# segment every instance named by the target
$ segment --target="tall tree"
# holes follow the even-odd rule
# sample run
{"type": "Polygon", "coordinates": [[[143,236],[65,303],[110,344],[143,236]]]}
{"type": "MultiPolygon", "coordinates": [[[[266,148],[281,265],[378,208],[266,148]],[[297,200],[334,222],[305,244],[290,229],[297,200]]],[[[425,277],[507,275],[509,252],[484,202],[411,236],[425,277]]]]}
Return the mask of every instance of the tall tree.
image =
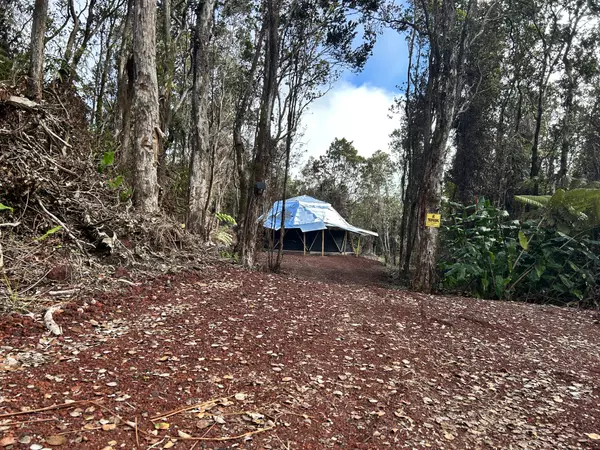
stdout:
{"type": "Polygon", "coordinates": [[[263,87],[260,106],[259,121],[255,146],[256,150],[252,166],[246,211],[246,215],[244,220],[241,247],[241,260],[245,267],[253,267],[255,263],[258,240],[258,229],[257,222],[264,202],[261,190],[257,189],[258,183],[265,183],[270,170],[272,151],[271,120],[277,89],[277,74],[279,63],[279,19],[281,0],[266,0],[266,4],[264,16],[265,40],[264,70],[263,87]]]}
{"type": "Polygon", "coordinates": [[[200,233],[204,239],[209,239],[205,232],[210,199],[209,194],[209,152],[210,148],[208,112],[209,76],[209,44],[213,20],[214,0],[200,0],[197,5],[196,12],[196,23],[194,31],[192,58],[193,81],[192,88],[192,132],[187,227],[191,232],[200,233]]]}
{"type": "Polygon", "coordinates": [[[48,0],[36,0],[33,13],[33,22],[31,30],[30,53],[30,58],[27,88],[28,96],[38,101],[42,98],[44,67],[44,56],[46,24],[48,13],[48,0]]]}
{"type": "Polygon", "coordinates": [[[458,11],[454,0],[444,0],[423,7],[421,11],[424,19],[424,30],[430,46],[428,58],[425,116],[424,146],[425,164],[418,200],[417,230],[418,256],[416,267],[412,282],[413,289],[430,292],[436,280],[436,270],[438,242],[438,228],[424,226],[427,213],[436,213],[440,211],[442,190],[443,168],[449,136],[457,113],[461,104],[461,91],[464,86],[466,48],[471,38],[471,17],[474,7],[474,0],[469,0],[464,10],[458,11]]]}
{"type": "Polygon", "coordinates": [[[133,77],[133,113],[134,129],[133,152],[135,160],[134,201],[136,208],[142,212],[153,213],[158,211],[157,159],[158,155],[158,140],[162,132],[159,127],[159,114],[158,91],[156,64],[156,2],[152,0],[134,0],[133,29],[133,50],[131,62],[133,77]]]}

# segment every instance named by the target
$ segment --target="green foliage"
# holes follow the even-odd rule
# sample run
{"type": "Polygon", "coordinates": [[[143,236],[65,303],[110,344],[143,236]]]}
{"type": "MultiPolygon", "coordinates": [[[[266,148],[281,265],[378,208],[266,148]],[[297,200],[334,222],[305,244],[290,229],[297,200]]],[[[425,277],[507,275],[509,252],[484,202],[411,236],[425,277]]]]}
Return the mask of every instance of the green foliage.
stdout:
{"type": "Polygon", "coordinates": [[[227,228],[219,227],[213,232],[212,236],[212,240],[218,243],[222,244],[226,246],[231,246],[233,243],[233,233],[227,228]]]}
{"type": "Polygon", "coordinates": [[[107,180],[107,184],[109,188],[113,189],[117,189],[121,186],[122,186],[124,181],[124,177],[122,175],[118,175],[117,177],[107,180]]]}
{"type": "Polygon", "coordinates": [[[217,212],[216,211],[215,216],[219,224],[217,228],[212,233],[211,237],[212,241],[219,243],[228,247],[230,247],[233,243],[234,234],[232,229],[237,223],[233,217],[225,213],[217,212]]]}
{"type": "Polygon", "coordinates": [[[115,152],[113,151],[107,151],[103,153],[103,154],[98,167],[99,172],[103,172],[109,167],[113,165],[115,160],[115,152]]]}
{"type": "Polygon", "coordinates": [[[120,190],[119,194],[119,198],[122,203],[124,203],[131,199],[133,195],[133,189],[131,188],[126,188],[128,189],[124,189],[120,190]]]}
{"type": "Polygon", "coordinates": [[[546,207],[549,203],[552,196],[546,195],[542,196],[524,195],[515,195],[515,200],[524,204],[532,206],[541,208],[546,207]]]}
{"type": "Polygon", "coordinates": [[[572,230],[584,230],[600,226],[600,189],[581,189],[566,190],[558,189],[553,196],[515,196],[515,200],[528,205],[543,209],[543,214],[548,220],[550,225],[554,226],[564,233],[568,233],[572,230]]]}
{"type": "Polygon", "coordinates": [[[62,230],[62,226],[55,226],[49,230],[43,235],[35,239],[38,241],[43,241],[54,234],[62,230]]]}
{"type": "Polygon", "coordinates": [[[221,258],[227,259],[232,261],[236,263],[238,262],[239,258],[238,254],[234,252],[226,251],[228,250],[224,250],[219,253],[219,254],[221,258]]]}
{"type": "Polygon", "coordinates": [[[595,302],[594,295],[600,284],[600,240],[593,239],[591,234],[577,234],[570,237],[542,219],[521,222],[510,219],[508,213],[492,206],[488,201],[482,200],[476,205],[465,207],[456,203],[448,203],[442,228],[443,255],[441,259],[442,283],[445,289],[470,293],[483,298],[508,299],[549,302],[563,304],[575,301],[589,307],[595,302]]]}
{"type": "Polygon", "coordinates": [[[237,223],[235,219],[231,216],[227,214],[218,212],[215,215],[216,219],[218,220],[220,224],[223,224],[229,226],[233,226],[237,225],[237,223]]]}
{"type": "Polygon", "coordinates": [[[15,210],[12,207],[5,205],[1,203],[0,204],[0,211],[8,210],[9,211],[12,213],[15,210]]]}

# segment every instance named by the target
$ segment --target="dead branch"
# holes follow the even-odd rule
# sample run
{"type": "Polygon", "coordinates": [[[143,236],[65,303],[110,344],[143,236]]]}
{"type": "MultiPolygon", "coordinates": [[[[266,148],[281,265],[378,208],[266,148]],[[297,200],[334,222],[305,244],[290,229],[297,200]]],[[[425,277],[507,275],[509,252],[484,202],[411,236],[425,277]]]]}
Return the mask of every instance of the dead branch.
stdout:
{"type": "Polygon", "coordinates": [[[57,223],[61,226],[82,252],[85,253],[85,251],[79,240],[74,235],[66,225],[59,219],[54,215],[48,211],[39,198],[37,198],[38,203],[44,212],[46,214],[57,223]]]}
{"type": "Polygon", "coordinates": [[[5,102],[15,107],[27,110],[32,110],[38,107],[37,103],[26,98],[17,96],[10,96],[5,102]]]}
{"type": "Polygon", "coordinates": [[[44,121],[40,121],[40,124],[45,131],[52,137],[60,142],[65,146],[69,148],[72,148],[71,144],[70,144],[64,140],[50,129],[45,123],[44,121]]]}
{"type": "Polygon", "coordinates": [[[34,414],[35,413],[68,408],[87,403],[92,402],[88,400],[80,400],[78,401],[68,402],[60,404],[57,404],[42,408],[34,409],[26,411],[22,411],[11,413],[0,414],[0,419],[22,415],[34,414]]]}
{"type": "Polygon", "coordinates": [[[195,437],[191,436],[187,437],[183,437],[179,436],[179,439],[185,440],[204,441],[222,441],[235,440],[250,436],[271,430],[275,428],[275,425],[270,427],[262,428],[235,436],[217,437],[195,437]]]}

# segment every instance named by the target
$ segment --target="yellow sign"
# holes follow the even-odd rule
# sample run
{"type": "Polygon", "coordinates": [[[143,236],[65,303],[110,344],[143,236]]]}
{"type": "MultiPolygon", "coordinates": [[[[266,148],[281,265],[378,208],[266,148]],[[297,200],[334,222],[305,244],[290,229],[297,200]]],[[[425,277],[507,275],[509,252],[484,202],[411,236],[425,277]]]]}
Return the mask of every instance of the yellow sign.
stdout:
{"type": "Polygon", "coordinates": [[[440,227],[441,219],[441,215],[439,214],[428,213],[426,217],[426,226],[429,227],[436,227],[436,228],[440,227]]]}

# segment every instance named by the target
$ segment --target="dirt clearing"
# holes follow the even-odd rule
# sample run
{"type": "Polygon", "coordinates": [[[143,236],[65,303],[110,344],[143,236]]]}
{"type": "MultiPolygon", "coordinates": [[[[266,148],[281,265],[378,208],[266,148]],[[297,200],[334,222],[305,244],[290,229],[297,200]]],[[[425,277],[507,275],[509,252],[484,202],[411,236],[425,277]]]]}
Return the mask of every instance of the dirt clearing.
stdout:
{"type": "Polygon", "coordinates": [[[132,449],[167,448],[183,449],[252,448],[302,449],[339,448],[600,448],[600,327],[592,312],[511,303],[418,295],[379,287],[377,283],[341,284],[341,280],[386,277],[380,266],[372,261],[347,257],[357,273],[348,272],[330,282],[305,278],[312,273],[333,273],[336,257],[303,257],[286,258],[283,275],[247,272],[226,264],[207,267],[203,271],[169,276],[116,292],[67,304],[56,318],[65,331],[61,338],[48,337],[31,318],[3,320],[0,329],[0,448],[132,449]]]}

